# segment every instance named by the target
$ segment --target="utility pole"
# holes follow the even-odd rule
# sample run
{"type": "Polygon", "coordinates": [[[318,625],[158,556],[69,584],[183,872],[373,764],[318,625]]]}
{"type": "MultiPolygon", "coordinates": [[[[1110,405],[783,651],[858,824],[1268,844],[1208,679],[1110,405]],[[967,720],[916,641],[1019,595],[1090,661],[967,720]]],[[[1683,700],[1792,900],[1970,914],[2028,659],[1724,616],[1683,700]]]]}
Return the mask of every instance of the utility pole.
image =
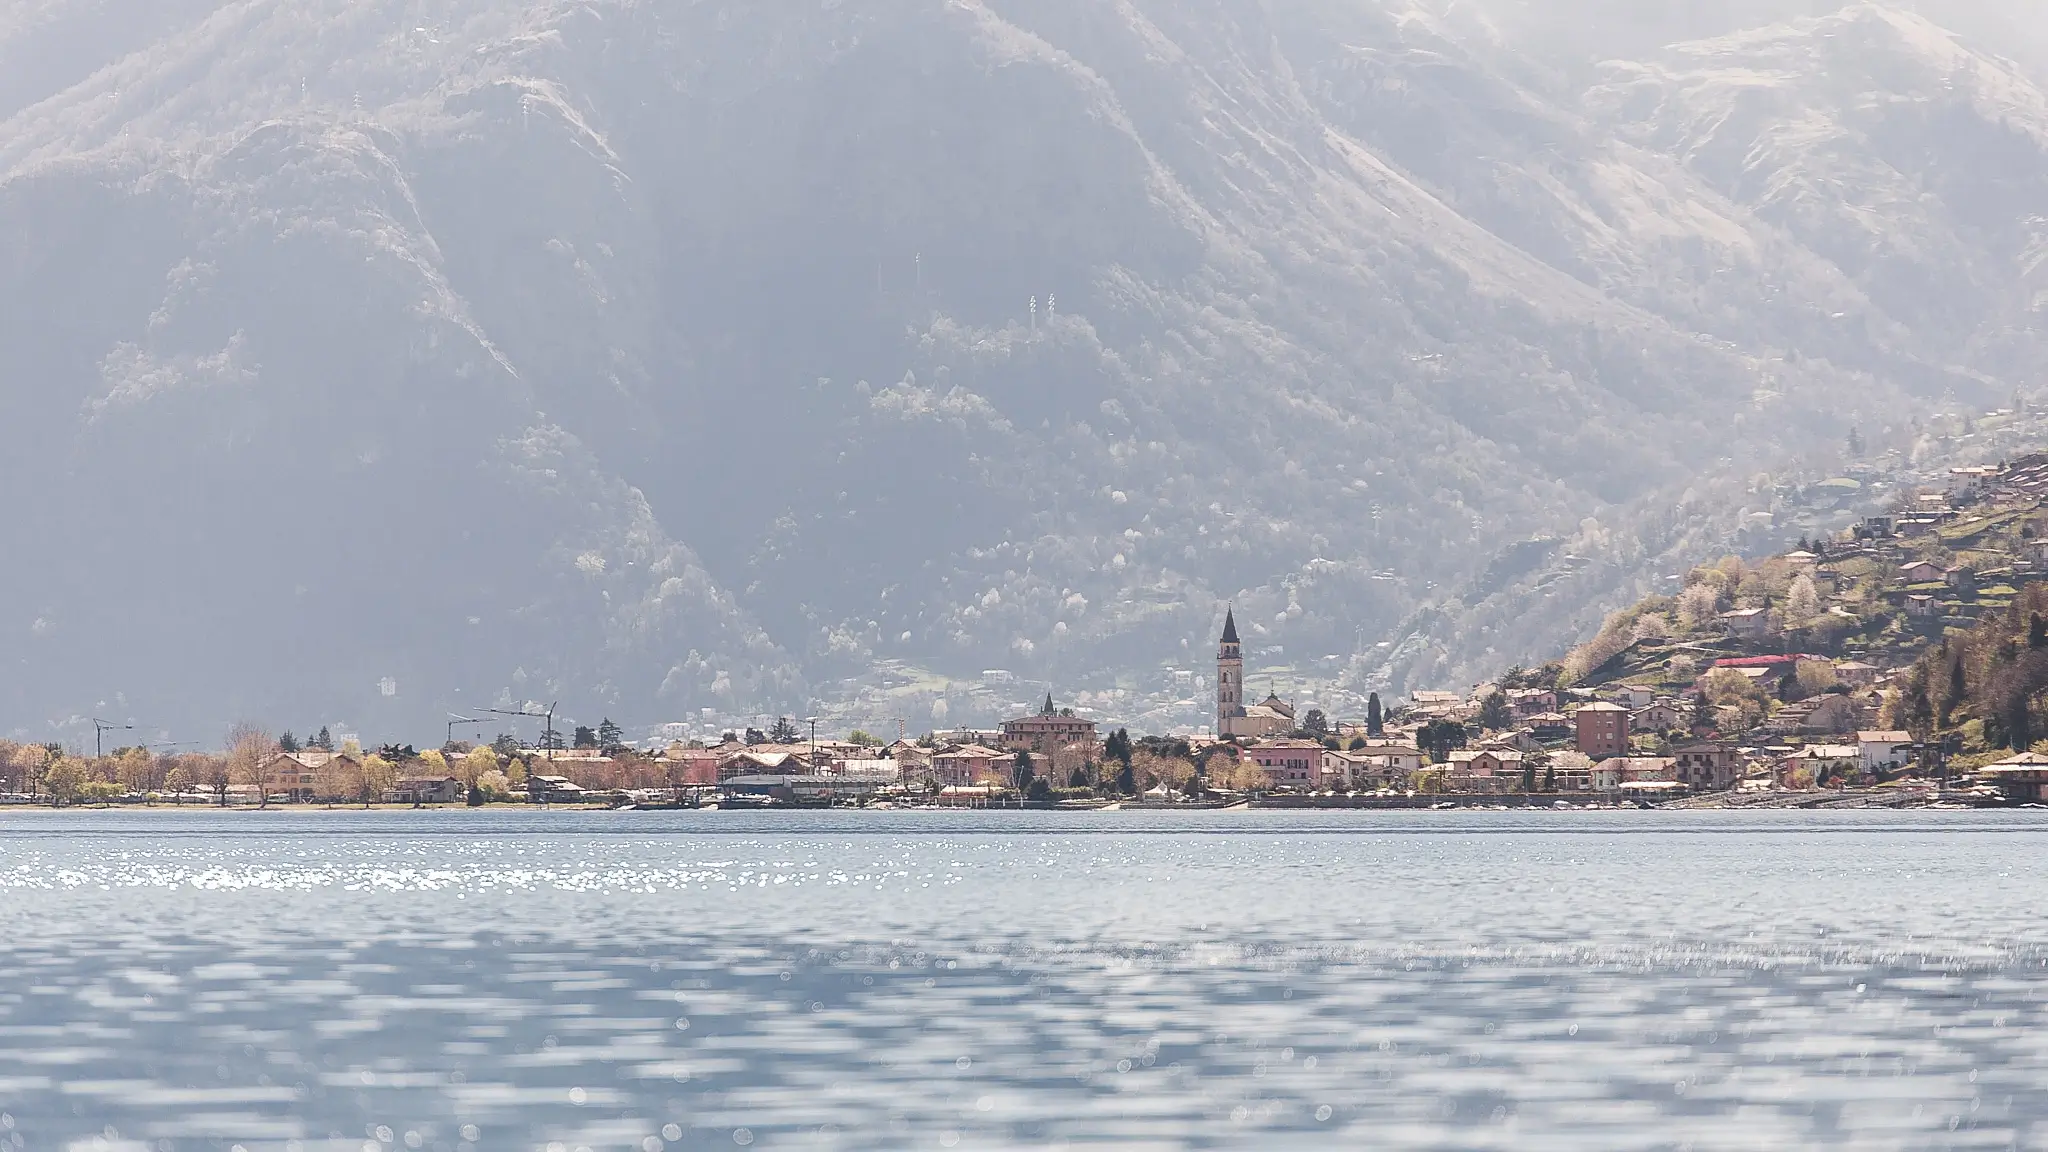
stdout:
{"type": "Polygon", "coordinates": [[[95,729],[95,760],[101,759],[103,755],[102,748],[102,739],[104,731],[113,730],[131,730],[135,727],[132,723],[128,724],[116,724],[93,718],[91,722],[95,729]]]}

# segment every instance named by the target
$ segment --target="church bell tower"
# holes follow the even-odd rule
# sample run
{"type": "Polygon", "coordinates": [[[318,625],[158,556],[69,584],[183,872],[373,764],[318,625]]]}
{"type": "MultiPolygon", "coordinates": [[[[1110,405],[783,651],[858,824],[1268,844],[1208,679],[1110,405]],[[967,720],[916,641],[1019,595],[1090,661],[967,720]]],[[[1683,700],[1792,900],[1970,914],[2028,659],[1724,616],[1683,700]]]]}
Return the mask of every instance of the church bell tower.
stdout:
{"type": "Polygon", "coordinates": [[[1245,716],[1243,701],[1243,665],[1240,642],[1234,619],[1234,609],[1227,609],[1226,618],[1217,656],[1217,734],[1220,738],[1236,735],[1236,722],[1245,716]]]}

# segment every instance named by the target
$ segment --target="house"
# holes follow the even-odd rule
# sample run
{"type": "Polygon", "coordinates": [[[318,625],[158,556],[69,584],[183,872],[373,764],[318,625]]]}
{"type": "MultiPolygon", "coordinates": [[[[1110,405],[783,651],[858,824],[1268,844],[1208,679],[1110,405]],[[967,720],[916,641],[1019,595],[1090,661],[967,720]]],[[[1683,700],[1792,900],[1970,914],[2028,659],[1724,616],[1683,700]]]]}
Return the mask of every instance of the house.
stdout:
{"type": "Polygon", "coordinates": [[[1937,582],[1944,579],[1945,569],[1927,560],[1917,560],[1899,567],[1898,575],[1906,584],[1920,584],[1937,582]]]}
{"type": "Polygon", "coordinates": [[[1512,709],[1516,717],[1525,719],[1533,715],[1553,712],[1558,708],[1557,693],[1552,689],[1511,689],[1506,693],[1512,709]]]}
{"type": "Polygon", "coordinates": [[[1874,683],[1882,671],[1879,667],[1861,661],[1851,660],[1836,665],[1836,671],[1839,679],[1844,683],[1857,687],[1865,687],[1874,683]]]}
{"type": "Polygon", "coordinates": [[[1859,773],[1861,752],[1857,745],[1810,745],[1779,760],[1779,784],[1786,787],[1820,787],[1832,782],[1842,782],[1859,773]]]}
{"type": "Polygon", "coordinates": [[[1653,702],[1630,713],[1630,724],[1633,731],[1662,732],[1683,729],[1690,722],[1690,712],[1673,699],[1653,702]]]}
{"type": "Polygon", "coordinates": [[[394,787],[385,793],[383,798],[386,803],[436,804],[457,803],[466,799],[467,790],[460,779],[452,776],[436,777],[407,777],[399,779],[394,787]]]}
{"type": "Polygon", "coordinates": [[[1655,701],[1657,694],[1653,688],[1642,685],[1624,685],[1613,692],[1612,701],[1632,711],[1647,707],[1655,701]]]}
{"type": "Polygon", "coordinates": [[[1411,693],[1411,711],[1417,715],[1431,718],[1450,717],[1464,708],[1466,700],[1459,693],[1447,691],[1417,690],[1411,693]]]}
{"type": "Polygon", "coordinates": [[[1315,740],[1279,739],[1256,744],[1246,750],[1246,756],[1265,771],[1273,786],[1313,789],[1321,786],[1325,748],[1315,740]]]}
{"type": "Polygon", "coordinates": [[[1412,744],[1390,741],[1376,741],[1368,740],[1364,745],[1348,750],[1348,756],[1365,757],[1403,778],[1421,770],[1425,764],[1425,758],[1421,750],[1412,744]]]}
{"type": "Polygon", "coordinates": [[[1920,618],[1940,617],[1945,614],[1943,604],[1932,595],[1915,594],[1907,597],[1904,603],[1906,614],[1911,617],[1920,618]]]}
{"type": "Polygon", "coordinates": [[[1559,712],[1548,712],[1530,715],[1526,720],[1530,727],[1531,734],[1541,741],[1563,740],[1572,738],[1574,730],[1571,718],[1559,712]]]}
{"type": "Polygon", "coordinates": [[[1996,785],[2009,801],[2024,803],[2040,803],[2048,786],[2048,757],[2027,751],[1978,769],[1976,775],[1996,785]]]}
{"type": "Polygon", "coordinates": [[[585,799],[587,795],[586,790],[565,777],[554,775],[530,775],[528,781],[529,797],[536,802],[576,802],[585,799]]]}
{"type": "Polygon", "coordinates": [[[296,802],[311,801],[319,795],[321,774],[324,768],[331,776],[336,760],[353,767],[355,760],[343,754],[314,749],[280,753],[264,764],[261,770],[264,791],[271,796],[296,802]]]}
{"type": "Polygon", "coordinates": [[[1325,784],[1330,787],[1346,787],[1369,790],[1406,788],[1421,760],[1419,751],[1410,749],[1414,754],[1412,762],[1407,756],[1375,755],[1364,750],[1324,751],[1322,762],[1322,773],[1325,784]]]}
{"type": "Polygon", "coordinates": [[[1493,749],[1452,751],[1446,766],[1450,775],[1451,791],[1499,793],[1524,791],[1526,782],[1526,757],[1519,751],[1493,749]]]}
{"type": "Polygon", "coordinates": [[[1632,757],[1618,756],[1599,760],[1591,769],[1591,785],[1595,790],[1611,791],[1623,788],[1631,784],[1650,783],[1676,783],[1675,760],[1669,757],[1632,757]]]}
{"type": "Polygon", "coordinates": [[[1871,776],[1898,771],[1906,767],[1912,759],[1914,742],[1909,732],[1889,730],[1858,731],[1859,767],[1864,774],[1871,776]]]}
{"type": "Polygon", "coordinates": [[[1729,635],[1739,638],[1750,639],[1764,638],[1770,634],[1770,616],[1767,609],[1755,608],[1737,610],[1721,614],[1718,618],[1729,635]]]}
{"type": "Polygon", "coordinates": [[[1789,707],[1784,711],[1795,713],[1798,717],[1796,731],[1807,734],[1826,734],[1845,733],[1853,730],[1857,719],[1854,698],[1841,693],[1828,693],[1789,707]]]}
{"type": "Polygon", "coordinates": [[[1020,749],[1048,755],[1070,745],[1083,743],[1093,746],[1096,742],[1096,725],[1094,721],[1077,717],[1071,709],[1057,710],[1049,693],[1039,714],[1006,721],[1002,727],[1001,743],[1004,749],[1013,751],[1020,749]]]}
{"type": "Polygon", "coordinates": [[[1943,570],[1942,577],[1947,586],[1966,596],[1974,595],[1977,589],[1977,574],[1974,568],[1962,564],[1943,570]]]}
{"type": "Polygon", "coordinates": [[[1593,702],[1581,706],[1574,715],[1577,750],[1597,761],[1605,758],[1626,755],[1629,749],[1630,724],[1628,711],[1618,705],[1605,702],[1593,702]]]}
{"type": "Polygon", "coordinates": [[[979,744],[951,745],[934,753],[930,760],[930,778],[945,786],[967,786],[979,783],[997,773],[999,763],[1014,759],[999,751],[979,744]]]}
{"type": "Polygon", "coordinates": [[[1703,742],[1674,747],[1671,751],[1676,781],[1698,791],[1723,791],[1733,788],[1742,773],[1744,761],[1740,750],[1732,744],[1720,742],[1703,742]]]}
{"type": "Polygon", "coordinates": [[[721,758],[718,769],[718,780],[723,781],[742,776],[767,775],[797,775],[807,773],[808,767],[797,754],[786,751],[765,751],[766,745],[728,754],[721,758]]]}
{"type": "Polygon", "coordinates": [[[1527,753],[1539,750],[1543,745],[1528,728],[1519,728],[1498,733],[1485,739],[1479,746],[1486,749],[1506,750],[1527,753]]]}

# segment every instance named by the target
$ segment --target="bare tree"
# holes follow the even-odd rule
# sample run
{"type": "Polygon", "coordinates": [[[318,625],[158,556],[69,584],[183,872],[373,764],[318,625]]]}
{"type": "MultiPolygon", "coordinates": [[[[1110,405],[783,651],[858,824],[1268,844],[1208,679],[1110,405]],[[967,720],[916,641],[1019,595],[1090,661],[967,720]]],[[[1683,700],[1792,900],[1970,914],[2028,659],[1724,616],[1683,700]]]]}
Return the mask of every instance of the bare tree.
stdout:
{"type": "Polygon", "coordinates": [[[277,752],[276,742],[270,734],[256,726],[245,722],[237,725],[229,731],[227,761],[230,783],[250,787],[255,791],[260,807],[268,807],[268,767],[277,752]]]}

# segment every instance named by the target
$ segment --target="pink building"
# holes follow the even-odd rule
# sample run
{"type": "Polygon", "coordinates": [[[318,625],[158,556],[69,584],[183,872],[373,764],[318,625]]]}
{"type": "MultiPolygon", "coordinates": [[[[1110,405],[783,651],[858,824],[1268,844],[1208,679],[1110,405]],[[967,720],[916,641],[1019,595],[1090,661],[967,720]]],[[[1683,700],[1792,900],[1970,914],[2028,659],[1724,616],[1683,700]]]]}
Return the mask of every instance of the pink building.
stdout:
{"type": "Polygon", "coordinates": [[[1246,755],[1263,769],[1275,787],[1318,788],[1321,782],[1324,747],[1319,743],[1307,740],[1284,739],[1264,742],[1247,750],[1246,755]]]}

